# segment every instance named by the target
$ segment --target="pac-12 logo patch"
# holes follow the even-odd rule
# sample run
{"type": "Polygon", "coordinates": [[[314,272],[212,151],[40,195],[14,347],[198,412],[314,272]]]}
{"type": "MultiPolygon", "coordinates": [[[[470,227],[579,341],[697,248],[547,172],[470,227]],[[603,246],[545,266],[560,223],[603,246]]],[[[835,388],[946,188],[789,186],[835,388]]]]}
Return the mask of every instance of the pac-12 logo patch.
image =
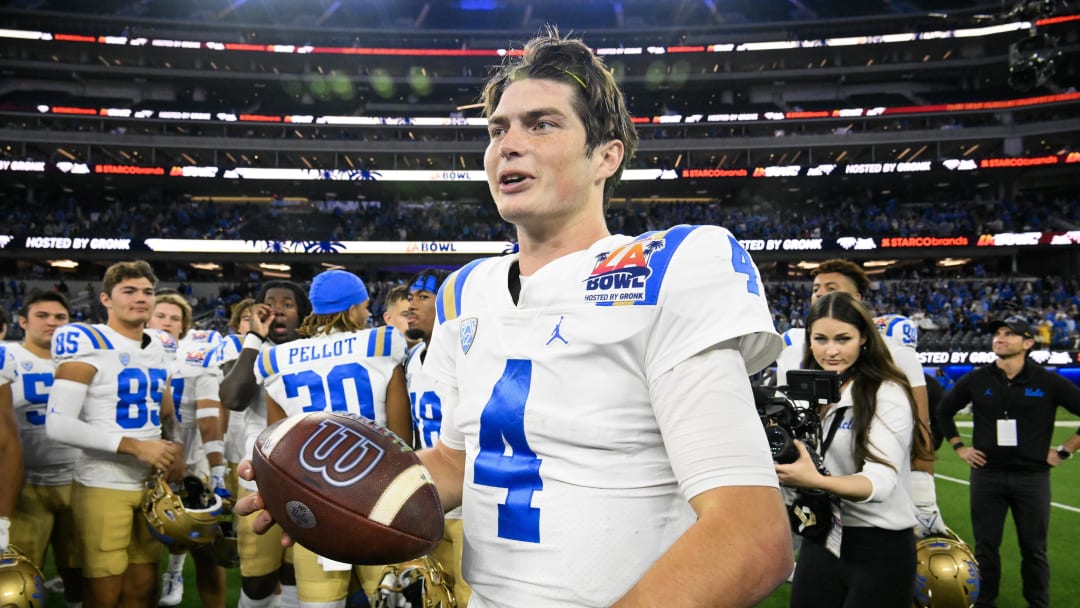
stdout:
{"type": "Polygon", "coordinates": [[[471,347],[475,339],[478,326],[478,318],[468,318],[462,320],[460,328],[460,341],[463,354],[467,354],[471,347]]]}
{"type": "Polygon", "coordinates": [[[646,282],[652,272],[649,262],[653,254],[663,249],[666,242],[662,237],[639,240],[629,243],[610,252],[602,252],[596,256],[596,264],[589,276],[585,280],[586,288],[585,302],[623,302],[630,303],[645,299],[646,282]]]}
{"type": "Polygon", "coordinates": [[[118,356],[120,361],[123,366],[128,366],[130,362],[130,355],[127,353],[122,353],[118,356]]]}

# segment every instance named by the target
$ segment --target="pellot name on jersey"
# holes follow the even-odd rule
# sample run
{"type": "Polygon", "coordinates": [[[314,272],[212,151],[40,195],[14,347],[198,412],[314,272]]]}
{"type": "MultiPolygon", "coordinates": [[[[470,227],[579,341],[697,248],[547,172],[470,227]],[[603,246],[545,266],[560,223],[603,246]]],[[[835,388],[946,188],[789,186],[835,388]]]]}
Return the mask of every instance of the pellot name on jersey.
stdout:
{"type": "Polygon", "coordinates": [[[287,363],[314,361],[319,359],[354,354],[359,354],[359,350],[354,347],[357,339],[354,335],[345,339],[323,344],[294,346],[287,349],[287,363]]]}

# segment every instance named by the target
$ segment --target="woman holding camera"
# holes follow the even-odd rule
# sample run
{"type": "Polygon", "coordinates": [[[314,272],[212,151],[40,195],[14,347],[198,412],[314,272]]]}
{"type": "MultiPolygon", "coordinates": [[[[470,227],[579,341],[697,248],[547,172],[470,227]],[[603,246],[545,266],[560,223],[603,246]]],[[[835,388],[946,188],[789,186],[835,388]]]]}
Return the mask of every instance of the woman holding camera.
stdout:
{"type": "Polygon", "coordinates": [[[871,606],[905,608],[912,606],[916,563],[915,538],[911,531],[916,522],[908,489],[911,456],[933,457],[920,432],[913,395],[903,373],[896,368],[868,310],[848,293],[833,292],[815,301],[807,319],[807,345],[802,368],[835,371],[841,376],[841,397],[838,403],[821,406],[819,415],[830,439],[823,446],[823,461],[830,475],[820,473],[803,444],[798,443],[799,460],[775,467],[782,485],[825,492],[841,499],[834,502],[833,520],[840,522],[822,542],[803,542],[793,580],[790,605],[795,608],[871,606]]]}

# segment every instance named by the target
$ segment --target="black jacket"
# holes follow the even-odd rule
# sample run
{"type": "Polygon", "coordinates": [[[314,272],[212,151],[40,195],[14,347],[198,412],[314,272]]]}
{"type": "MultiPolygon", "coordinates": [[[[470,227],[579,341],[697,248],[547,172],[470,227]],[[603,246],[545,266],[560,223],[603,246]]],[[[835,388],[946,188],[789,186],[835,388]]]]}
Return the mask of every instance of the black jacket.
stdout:
{"type": "Polygon", "coordinates": [[[1080,416],[1080,389],[1062,376],[1049,371],[1027,358],[1020,373],[1010,381],[996,364],[990,364],[977,368],[960,378],[939,404],[937,416],[944,438],[958,436],[954,415],[968,403],[972,403],[974,429],[971,445],[988,456],[985,468],[994,470],[1043,471],[1049,468],[1046,460],[1052,439],[1057,405],[1080,416]],[[998,419],[1015,419],[1017,423],[1017,447],[1002,447],[997,445],[997,423],[998,419]]]}

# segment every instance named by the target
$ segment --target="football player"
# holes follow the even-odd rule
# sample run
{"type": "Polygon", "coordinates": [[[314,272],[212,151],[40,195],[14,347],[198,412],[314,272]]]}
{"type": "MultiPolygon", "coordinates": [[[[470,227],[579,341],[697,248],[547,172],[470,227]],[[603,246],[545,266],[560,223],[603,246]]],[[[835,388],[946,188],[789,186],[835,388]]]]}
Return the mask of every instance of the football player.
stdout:
{"type": "Polygon", "coordinates": [[[79,450],[48,439],[45,429],[45,415],[49,391],[54,381],[50,345],[54,332],[69,321],[70,307],[65,297],[54,291],[40,291],[29,296],[20,311],[19,323],[25,334],[23,343],[0,346],[5,364],[0,374],[0,403],[4,391],[10,391],[22,444],[25,478],[13,516],[12,543],[23,551],[39,568],[43,567],[47,547],[52,545],[57,570],[63,581],[65,599],[69,607],[81,604],[82,582],[71,507],[74,468],[79,450]]]}
{"type": "Polygon", "coordinates": [[[150,265],[141,260],[110,265],[104,276],[100,301],[107,311],[107,324],[68,324],[55,331],[52,341],[52,354],[56,368],[46,416],[47,437],[83,449],[73,471],[76,483],[72,493],[72,507],[81,551],[87,604],[109,608],[119,605],[121,598],[130,605],[153,606],[157,601],[157,569],[162,547],[151,533],[140,511],[145,483],[152,469],[177,480],[183,473],[182,445],[177,442],[179,431],[168,389],[168,373],[178,345],[169,333],[144,328],[152,313],[157,279],[150,265]]]}
{"type": "MultiPolygon", "coordinates": [[[[484,158],[490,191],[501,216],[516,226],[520,250],[515,254],[472,262],[446,279],[435,304],[440,323],[434,330],[423,368],[436,381],[444,413],[437,447],[418,452],[438,486],[444,508],[462,507],[464,535],[463,574],[473,590],[469,607],[520,606],[754,606],[791,572],[791,541],[779,486],[748,378],[774,360],[780,349],[756,266],[729,231],[715,226],[680,226],[635,237],[609,234],[602,211],[638,140],[615,79],[585,43],[547,31],[507,58],[482,94],[490,139],[484,158]]],[[[244,513],[262,504],[253,496],[237,508],[244,513]]],[[[272,516],[258,515],[259,530],[272,523],[272,516]]]]}
{"type": "Polygon", "coordinates": [[[397,285],[387,292],[385,303],[386,309],[382,316],[385,324],[397,328],[406,338],[407,349],[411,350],[417,343],[417,339],[409,338],[406,333],[408,326],[410,314],[410,287],[406,285],[397,285]]]}
{"type": "MultiPolygon", "coordinates": [[[[310,313],[311,306],[304,289],[290,281],[274,280],[265,283],[251,310],[248,329],[243,338],[240,352],[228,368],[219,388],[221,404],[233,412],[244,412],[244,455],[250,455],[259,432],[266,427],[267,416],[265,394],[254,372],[256,360],[263,350],[298,339],[298,323],[310,313]]],[[[275,602],[274,593],[280,583],[280,608],[298,608],[297,590],[292,562],[292,550],[282,549],[280,532],[261,536],[254,533],[251,524],[251,516],[236,522],[242,586],[238,608],[267,608],[275,602]]],[[[242,481],[239,498],[258,489],[253,482],[242,481]]]]}
{"type": "MultiPolygon", "coordinates": [[[[23,455],[18,427],[14,413],[12,391],[9,384],[5,384],[0,387],[0,456],[5,464],[0,474],[0,552],[5,552],[8,548],[12,516],[23,481],[24,471],[23,455]]],[[[3,368],[13,367],[13,363],[7,363],[11,356],[5,352],[3,356],[3,368]]]]}
{"type": "MultiPolygon", "coordinates": [[[[406,337],[418,341],[417,345],[409,354],[406,364],[406,378],[418,448],[434,448],[440,436],[442,421],[442,404],[436,383],[423,369],[423,363],[436,320],[436,296],[447,274],[444,270],[425,270],[410,280],[410,301],[406,337]]],[[[472,592],[461,575],[463,540],[461,507],[457,507],[446,513],[443,539],[431,554],[453,582],[453,594],[459,607],[466,607],[472,592]]]]}
{"type": "MultiPolygon", "coordinates": [[[[216,377],[219,387],[225,368],[231,366],[243,348],[242,342],[250,328],[251,312],[256,300],[252,298],[245,298],[231,306],[229,325],[231,333],[223,338],[213,356],[212,366],[216,368],[217,373],[216,377]]],[[[226,488],[235,497],[238,492],[238,482],[235,468],[244,457],[245,429],[244,415],[240,413],[233,415],[227,408],[221,407],[222,414],[225,418],[224,429],[224,457],[227,463],[226,488]]]]}
{"type": "MultiPolygon", "coordinates": [[[[360,278],[344,270],[328,270],[313,278],[309,295],[313,311],[303,322],[299,331],[305,338],[266,349],[255,364],[255,373],[265,388],[268,425],[290,416],[327,409],[352,412],[386,426],[401,437],[411,437],[411,423],[403,364],[405,356],[405,337],[391,325],[367,330],[369,316],[367,288],[360,278]]],[[[344,608],[353,567],[328,560],[297,544],[294,548],[294,564],[301,607],[344,608]]]]}
{"type": "MultiPolygon", "coordinates": [[[[213,376],[213,370],[204,366],[208,355],[222,338],[215,330],[192,330],[192,311],[189,303],[177,293],[158,294],[148,327],[168,332],[178,343],[177,355],[170,369],[170,388],[180,427],[180,436],[184,446],[184,458],[187,469],[212,481],[216,492],[224,497],[229,497],[224,485],[225,465],[223,458],[222,430],[215,423],[219,420],[218,383],[213,376]]],[[[208,546],[191,551],[195,561],[198,593],[203,606],[225,608],[225,570],[216,564],[208,546]]],[[[183,568],[188,551],[181,547],[170,547],[169,565],[162,577],[162,591],[159,606],[175,606],[181,603],[184,591],[183,568]]]]}
{"type": "MultiPolygon", "coordinates": [[[[930,442],[929,400],[925,373],[916,351],[917,329],[907,318],[899,315],[879,316],[878,329],[887,337],[886,343],[895,364],[905,374],[912,389],[923,428],[930,442]]],[[[933,460],[915,459],[912,463],[910,490],[918,523],[913,532],[921,538],[931,534],[944,534],[946,529],[937,505],[933,460]]],[[[870,281],[865,272],[858,264],[841,259],[823,261],[813,272],[812,302],[824,295],[836,291],[845,291],[861,301],[870,286],[870,281]]],[[[791,329],[784,334],[785,349],[777,360],[777,386],[785,386],[787,370],[800,368],[805,357],[809,356],[806,345],[806,328],[791,329]]]]}

